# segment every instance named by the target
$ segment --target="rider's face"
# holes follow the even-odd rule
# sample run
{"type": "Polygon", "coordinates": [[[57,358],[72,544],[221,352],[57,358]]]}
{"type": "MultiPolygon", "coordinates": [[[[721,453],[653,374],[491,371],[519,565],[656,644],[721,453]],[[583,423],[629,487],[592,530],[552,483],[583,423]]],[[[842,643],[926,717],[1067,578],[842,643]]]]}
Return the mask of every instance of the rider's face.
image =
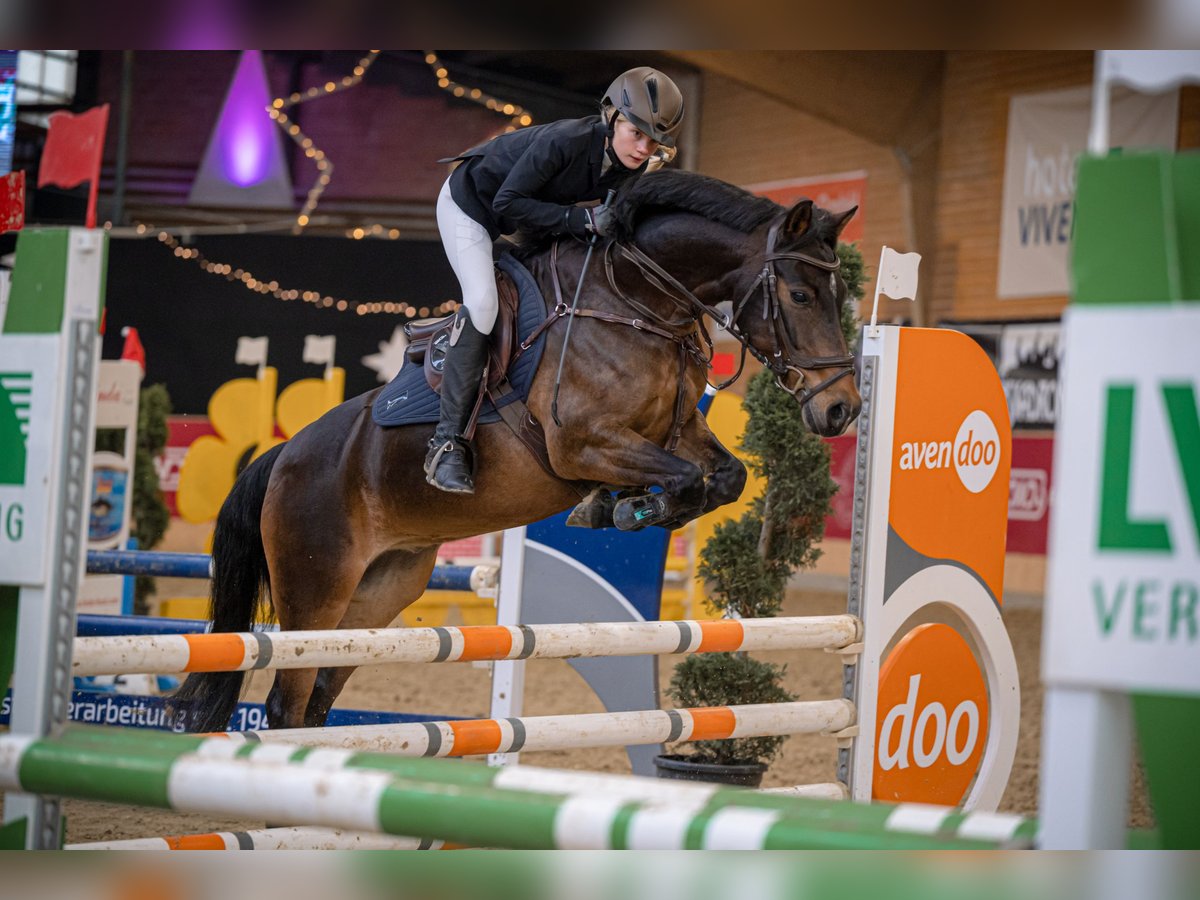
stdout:
{"type": "Polygon", "coordinates": [[[614,128],[612,143],[613,150],[623,165],[631,169],[639,168],[660,146],[654,139],[646,135],[622,116],[618,116],[614,128]]]}

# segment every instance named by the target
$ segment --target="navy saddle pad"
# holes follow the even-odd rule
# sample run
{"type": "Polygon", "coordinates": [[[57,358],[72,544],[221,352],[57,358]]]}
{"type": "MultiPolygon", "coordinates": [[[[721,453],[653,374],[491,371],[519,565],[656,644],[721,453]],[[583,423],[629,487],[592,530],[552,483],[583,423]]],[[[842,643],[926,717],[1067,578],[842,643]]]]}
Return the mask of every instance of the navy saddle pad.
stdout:
{"type": "MultiPolygon", "coordinates": [[[[372,409],[374,423],[384,427],[436,423],[439,417],[440,397],[427,384],[423,365],[406,360],[399,373],[377,396],[372,409]]],[[[510,276],[517,287],[519,296],[517,330],[520,340],[525,340],[546,319],[548,312],[537,283],[523,265],[506,252],[498,259],[497,266],[510,276]]],[[[544,349],[544,335],[519,357],[508,373],[513,392],[504,398],[502,405],[527,398],[544,349]]],[[[478,420],[479,424],[488,424],[500,421],[500,415],[490,398],[485,397],[478,420]]]]}

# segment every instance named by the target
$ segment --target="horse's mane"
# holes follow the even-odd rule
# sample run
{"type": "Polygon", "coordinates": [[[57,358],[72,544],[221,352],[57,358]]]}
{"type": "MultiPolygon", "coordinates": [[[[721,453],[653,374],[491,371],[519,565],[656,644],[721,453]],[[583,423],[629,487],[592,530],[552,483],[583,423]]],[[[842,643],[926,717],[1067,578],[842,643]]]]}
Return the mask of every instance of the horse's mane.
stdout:
{"type": "MultiPolygon", "coordinates": [[[[614,237],[624,241],[632,237],[639,223],[653,215],[676,212],[691,213],[744,233],[749,233],[781,214],[784,208],[769,199],[752,194],[744,189],[712,177],[691,172],[667,169],[632,178],[621,186],[613,203],[618,223],[614,237]]],[[[828,212],[814,207],[813,219],[805,241],[828,238],[833,234],[831,217],[828,212]]],[[[522,244],[516,255],[522,259],[527,259],[546,249],[553,239],[549,235],[522,244]]]]}
{"type": "Polygon", "coordinates": [[[772,201],[715,178],[695,173],[668,169],[634,178],[624,184],[614,202],[618,220],[630,234],[639,221],[654,213],[685,212],[692,213],[747,234],[780,214],[782,208],[772,201]]]}

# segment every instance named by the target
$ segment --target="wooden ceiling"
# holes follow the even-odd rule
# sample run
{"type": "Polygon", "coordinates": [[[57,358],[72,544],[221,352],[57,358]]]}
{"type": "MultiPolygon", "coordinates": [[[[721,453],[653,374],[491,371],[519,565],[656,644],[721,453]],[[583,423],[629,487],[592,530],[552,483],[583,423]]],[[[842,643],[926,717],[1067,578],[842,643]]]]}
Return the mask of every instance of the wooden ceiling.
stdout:
{"type": "Polygon", "coordinates": [[[885,146],[902,148],[914,157],[938,129],[944,51],[781,51],[682,50],[668,52],[671,58],[751,87],[788,105],[846,129],[866,139],[885,146]]]}

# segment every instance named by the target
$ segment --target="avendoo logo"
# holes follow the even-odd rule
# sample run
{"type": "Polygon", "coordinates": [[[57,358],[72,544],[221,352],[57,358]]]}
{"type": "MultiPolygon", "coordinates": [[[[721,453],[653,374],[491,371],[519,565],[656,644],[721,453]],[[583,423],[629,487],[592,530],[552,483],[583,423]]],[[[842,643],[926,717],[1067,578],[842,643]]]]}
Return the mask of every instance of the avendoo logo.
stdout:
{"type": "Polygon", "coordinates": [[[954,467],[963,486],[972,493],[980,493],[990,484],[1000,461],[1000,442],[997,429],[988,415],[981,410],[974,410],[963,420],[953,441],[914,441],[901,443],[899,466],[900,470],[937,469],[954,467]]]}
{"type": "Polygon", "coordinates": [[[881,665],[876,725],[876,750],[872,797],[890,802],[922,802],[954,806],[961,803],[980,766],[986,744],[990,718],[986,680],[968,643],[950,626],[943,623],[926,623],[903,636],[881,665]]]}

